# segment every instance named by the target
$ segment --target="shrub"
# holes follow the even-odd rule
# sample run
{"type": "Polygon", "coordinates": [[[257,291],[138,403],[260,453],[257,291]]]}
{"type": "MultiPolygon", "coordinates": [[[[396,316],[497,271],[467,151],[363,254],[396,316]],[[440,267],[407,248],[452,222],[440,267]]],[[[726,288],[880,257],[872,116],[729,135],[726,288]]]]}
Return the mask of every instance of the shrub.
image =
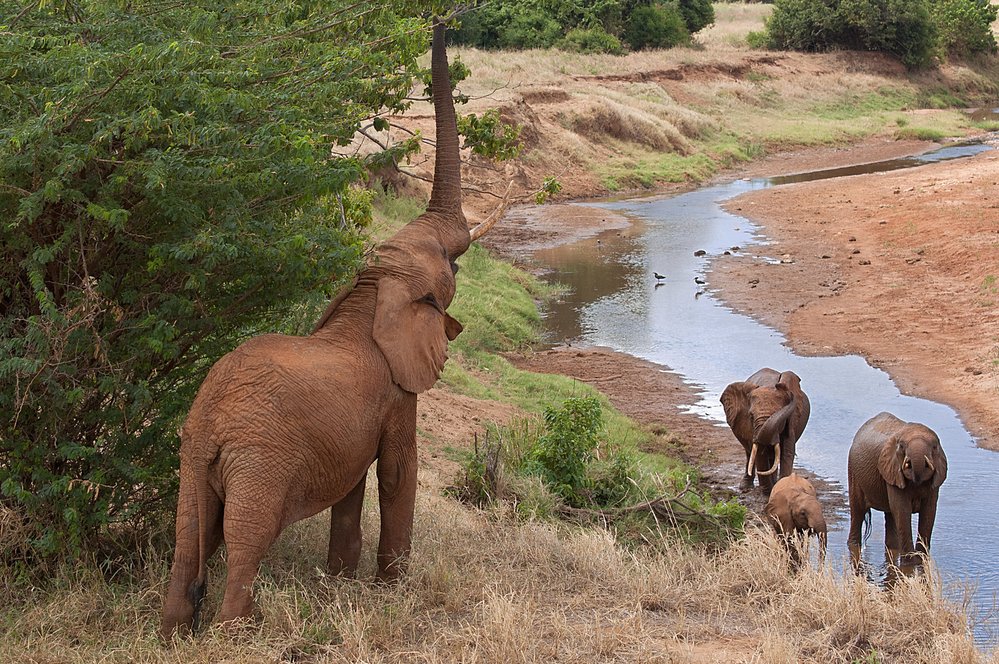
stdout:
{"type": "Polygon", "coordinates": [[[601,406],[594,397],[569,397],[560,408],[546,407],[543,417],[545,429],[529,455],[528,468],[539,474],[552,490],[571,505],[583,504],[583,489],[588,486],[587,465],[592,458],[598,443],[597,436],[602,423],[601,406]]]}
{"type": "Polygon", "coordinates": [[[0,51],[0,245],[0,510],[26,527],[31,553],[0,551],[0,559],[70,555],[107,540],[99,537],[152,525],[174,502],[179,424],[209,366],[249,334],[274,327],[305,300],[335,286],[331,277],[353,270],[361,250],[357,229],[370,216],[370,202],[348,186],[364,172],[360,159],[334,157],[329,146],[350,141],[359,123],[386,108],[402,109],[419,70],[415,60],[426,48],[426,24],[394,13],[406,2],[386,2],[370,12],[329,23],[335,3],[269,9],[249,3],[239,13],[222,6],[171,4],[156,8],[115,2],[4,4],[1,13],[8,18],[0,51]]]}
{"type": "Polygon", "coordinates": [[[926,0],[775,0],[773,12],[766,22],[768,47],[786,50],[821,51],[836,47],[883,52],[896,56],[909,68],[926,66],[931,60],[935,46],[935,32],[926,0]]]}
{"type": "Polygon", "coordinates": [[[604,53],[617,55],[623,53],[623,47],[619,39],[600,28],[574,28],[558,44],[559,48],[563,50],[584,53],[604,53]]]}
{"type": "Polygon", "coordinates": [[[689,36],[685,21],[678,8],[674,5],[655,4],[636,8],[627,18],[624,34],[624,38],[634,51],[650,48],[670,48],[688,42],[689,36]]]}
{"type": "Polygon", "coordinates": [[[714,9],[710,0],[679,0],[679,9],[688,30],[691,34],[695,33],[709,26],[714,23],[715,17],[714,9]]]}
{"type": "Polygon", "coordinates": [[[563,28],[559,23],[541,10],[532,10],[523,12],[518,12],[509,17],[498,29],[498,46],[502,48],[513,49],[548,48],[553,46],[563,33],[563,28]]]}
{"type": "Polygon", "coordinates": [[[963,56],[984,53],[996,53],[997,43],[990,25],[997,19],[998,7],[987,0],[934,0],[931,4],[931,14],[938,33],[939,44],[942,51],[953,56],[963,56]]]}

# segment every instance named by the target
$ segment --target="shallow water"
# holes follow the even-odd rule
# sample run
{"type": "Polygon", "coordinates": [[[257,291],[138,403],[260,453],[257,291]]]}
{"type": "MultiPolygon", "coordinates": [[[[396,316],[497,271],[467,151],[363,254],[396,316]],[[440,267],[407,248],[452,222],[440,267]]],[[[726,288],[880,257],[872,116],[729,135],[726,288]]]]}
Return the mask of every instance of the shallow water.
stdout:
{"type": "MultiPolygon", "coordinates": [[[[941,490],[931,552],[953,598],[960,599],[970,586],[977,613],[976,638],[982,646],[999,644],[999,617],[993,614],[999,587],[999,567],[993,561],[999,542],[995,513],[999,500],[999,454],[978,448],[952,408],[932,401],[902,395],[886,373],[857,356],[804,357],[793,354],[782,334],[724,306],[701,283],[710,257],[766,240],[749,220],[721,210],[720,203],[741,193],[789,182],[891,170],[935,160],[957,158],[989,149],[980,145],[951,146],[910,160],[895,160],[854,170],[836,169],[789,178],[742,180],[711,186],[672,197],[598,204],[631,216],[637,223],[626,232],[609,232],[585,242],[534,252],[535,261],[551,269],[551,278],[572,288],[571,294],[548,310],[546,318],[552,342],[575,341],[606,346],[670,367],[695,389],[701,399],[692,411],[725,427],[719,396],[728,383],[746,378],[763,366],[797,372],[813,406],[810,420],[797,448],[796,464],[812,471],[845,490],[847,453],[857,428],[876,413],[889,410],[903,420],[922,422],[937,431],[949,460],[949,475],[941,490]],[[667,277],[657,283],[653,270],[667,277]],[[706,256],[694,257],[694,250],[705,250],[706,256]]],[[[849,518],[844,495],[839,516],[828,537],[831,559],[846,558],[849,518]]],[[[875,569],[883,569],[883,518],[875,511],[863,559],[875,569]]]]}

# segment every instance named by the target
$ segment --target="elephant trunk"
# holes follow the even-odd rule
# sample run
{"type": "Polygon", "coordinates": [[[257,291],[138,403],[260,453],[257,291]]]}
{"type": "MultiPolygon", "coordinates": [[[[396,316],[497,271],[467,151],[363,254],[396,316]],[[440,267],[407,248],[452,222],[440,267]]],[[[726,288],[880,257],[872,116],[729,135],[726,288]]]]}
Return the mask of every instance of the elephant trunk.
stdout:
{"type": "Polygon", "coordinates": [[[446,24],[436,18],[433,29],[431,64],[431,84],[435,115],[436,135],[435,170],[433,188],[426,212],[441,214],[444,218],[444,227],[438,229],[444,247],[452,260],[466,251],[471,241],[465,218],[462,212],[461,166],[456,116],[449,75],[445,41],[446,24]]]}
{"type": "Polygon", "coordinates": [[[754,443],[771,444],[779,435],[786,425],[788,420],[795,410],[796,404],[795,400],[792,396],[789,403],[776,412],[771,415],[763,425],[755,437],[754,443]]]}

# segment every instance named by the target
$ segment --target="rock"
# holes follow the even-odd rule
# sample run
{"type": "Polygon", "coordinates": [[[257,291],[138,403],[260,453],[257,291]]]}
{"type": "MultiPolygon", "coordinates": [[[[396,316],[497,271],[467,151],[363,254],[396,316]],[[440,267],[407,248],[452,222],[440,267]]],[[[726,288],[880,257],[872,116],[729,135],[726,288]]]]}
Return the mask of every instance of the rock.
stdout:
{"type": "Polygon", "coordinates": [[[823,254],[819,257],[822,259],[827,259],[831,258],[831,256],[827,254],[823,254]]]}
{"type": "Polygon", "coordinates": [[[850,236],[848,239],[849,242],[856,242],[857,240],[858,239],[854,236],[850,236]]]}
{"type": "Polygon", "coordinates": [[[730,247],[730,249],[732,252],[736,252],[741,250],[741,247],[739,246],[734,246],[730,247]]]}
{"type": "Polygon", "coordinates": [[[693,256],[698,257],[705,256],[707,252],[702,249],[698,249],[700,250],[695,250],[693,256]]]}
{"type": "Polygon", "coordinates": [[[871,264],[870,260],[864,259],[862,260],[860,260],[859,263],[861,265],[869,265],[871,264]]]}
{"type": "Polygon", "coordinates": [[[731,255],[733,254],[729,251],[727,250],[723,252],[723,256],[724,255],[728,256],[731,255]]]}
{"type": "Polygon", "coordinates": [[[858,254],[859,254],[862,252],[858,249],[853,249],[851,253],[855,255],[858,254]]]}

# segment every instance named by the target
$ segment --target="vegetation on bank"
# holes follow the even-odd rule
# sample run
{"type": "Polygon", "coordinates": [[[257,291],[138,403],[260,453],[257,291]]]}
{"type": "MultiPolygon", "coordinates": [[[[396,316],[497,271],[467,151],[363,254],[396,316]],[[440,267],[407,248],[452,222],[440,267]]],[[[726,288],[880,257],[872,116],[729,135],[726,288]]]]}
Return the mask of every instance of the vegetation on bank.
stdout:
{"type": "Polygon", "coordinates": [[[772,15],[767,19],[764,33],[751,36],[754,42],[777,50],[827,51],[836,48],[882,52],[898,57],[908,68],[928,67],[936,58],[964,58],[997,52],[997,44],[991,25],[996,19],[999,8],[988,0],[839,0],[832,2],[821,0],[775,0],[772,15]]]}
{"type": "Polygon", "coordinates": [[[632,50],[672,47],[690,42],[691,36],[714,22],[714,8],[709,0],[494,0],[490,2],[476,3],[460,17],[460,25],[451,38],[455,44],[487,49],[521,49],[558,48],[574,52],[622,54],[626,46],[632,50]]]}

